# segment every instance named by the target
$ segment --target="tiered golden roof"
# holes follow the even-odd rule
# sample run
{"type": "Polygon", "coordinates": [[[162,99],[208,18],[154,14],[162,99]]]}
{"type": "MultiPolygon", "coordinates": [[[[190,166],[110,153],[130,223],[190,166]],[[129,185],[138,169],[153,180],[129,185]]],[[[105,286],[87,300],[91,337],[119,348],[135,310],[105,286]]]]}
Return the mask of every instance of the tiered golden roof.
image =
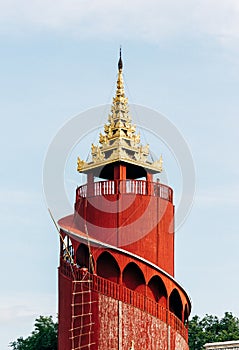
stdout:
{"type": "Polygon", "coordinates": [[[129,115],[128,100],[125,96],[123,77],[123,66],[120,51],[120,58],[118,64],[118,74],[116,94],[113,100],[111,111],[108,117],[108,124],[104,124],[104,134],[100,133],[99,140],[100,145],[96,145],[92,144],[91,149],[91,162],[85,162],[78,157],[78,165],[77,170],[80,172],[88,172],[89,170],[104,166],[110,163],[119,162],[134,164],[149,169],[154,172],[162,172],[162,156],[157,161],[153,162],[149,160],[149,146],[148,144],[144,146],[140,143],[140,134],[136,134],[136,126],[131,123],[131,116],[129,115]]]}

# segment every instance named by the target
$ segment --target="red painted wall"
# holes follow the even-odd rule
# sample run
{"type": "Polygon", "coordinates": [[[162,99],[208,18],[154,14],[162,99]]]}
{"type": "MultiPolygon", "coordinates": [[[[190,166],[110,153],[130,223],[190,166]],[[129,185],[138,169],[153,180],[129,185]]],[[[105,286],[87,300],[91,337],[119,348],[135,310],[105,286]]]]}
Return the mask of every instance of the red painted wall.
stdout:
{"type": "Polygon", "coordinates": [[[170,342],[171,350],[188,350],[188,346],[187,343],[181,335],[163,322],[139,309],[106,296],[100,294],[99,299],[99,350],[112,349],[117,349],[128,350],[131,345],[131,341],[133,340],[135,344],[135,349],[146,350],[168,350],[168,339],[170,342]]]}
{"type": "Polygon", "coordinates": [[[59,321],[58,330],[58,350],[70,350],[71,348],[70,332],[71,326],[71,319],[72,321],[71,314],[72,292],[72,280],[60,272],[59,268],[58,277],[58,291],[59,295],[58,300],[58,323],[59,321]]]}
{"type": "MultiPolygon", "coordinates": [[[[76,298],[72,298],[70,291],[71,289],[71,281],[62,274],[60,274],[59,279],[61,287],[61,296],[59,300],[59,337],[58,350],[68,350],[89,344],[91,341],[91,350],[119,349],[124,350],[129,350],[132,339],[135,343],[135,349],[148,350],[168,350],[168,341],[170,341],[170,350],[188,350],[188,346],[185,340],[173,327],[168,325],[159,319],[132,305],[124,303],[118,300],[100,293],[92,292],[91,299],[91,306],[87,301],[87,297],[84,297],[84,304],[81,303],[82,298],[82,294],[77,294],[76,298]],[[71,311],[76,315],[86,314],[83,318],[77,318],[72,324],[71,311]],[[71,309],[72,300],[74,300],[74,310],[71,309]],[[92,318],[88,315],[92,311],[92,318]],[[72,344],[70,337],[74,338],[72,344]],[[72,326],[74,331],[70,332],[72,326]]],[[[77,285],[75,292],[79,292],[82,289],[77,285]]]]}
{"type": "MultiPolygon", "coordinates": [[[[143,350],[149,349],[154,350],[162,349],[167,350],[169,340],[171,345],[171,350],[187,350],[187,331],[183,324],[175,315],[168,311],[168,296],[166,304],[162,309],[160,302],[146,296],[145,286],[140,285],[140,288],[134,288],[134,291],[124,287],[124,283],[120,284],[92,274],[85,274],[85,269],[78,268],[61,259],[61,265],[59,271],[59,343],[58,350],[70,350],[91,343],[90,350],[120,349],[124,350],[129,349],[130,342],[134,340],[138,347],[143,350]]],[[[175,282],[171,281],[166,286],[174,291],[176,287],[183,305],[188,302],[186,296],[180,288],[176,286],[175,282]]],[[[165,275],[165,281],[170,278],[165,275]]],[[[166,293],[169,297],[170,289],[166,293]]],[[[144,283],[148,283],[146,279],[144,283]]]]}
{"type": "Polygon", "coordinates": [[[148,195],[141,195],[121,194],[119,200],[119,195],[99,196],[95,196],[88,199],[84,198],[80,198],[76,204],[75,225],[79,230],[85,231],[85,222],[86,222],[89,235],[94,238],[103,242],[117,247],[121,247],[150,261],[157,265],[173,276],[174,274],[174,232],[170,232],[174,221],[174,209],[173,204],[161,198],[148,195]]]}

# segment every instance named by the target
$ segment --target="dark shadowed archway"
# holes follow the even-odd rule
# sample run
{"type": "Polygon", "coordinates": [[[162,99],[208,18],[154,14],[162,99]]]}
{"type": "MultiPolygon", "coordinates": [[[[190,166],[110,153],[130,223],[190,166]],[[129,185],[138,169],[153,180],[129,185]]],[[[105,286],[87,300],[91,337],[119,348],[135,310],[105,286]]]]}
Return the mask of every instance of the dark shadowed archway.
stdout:
{"type": "Polygon", "coordinates": [[[90,256],[89,249],[84,243],[80,244],[76,252],[76,263],[78,267],[84,267],[88,269],[90,273],[92,273],[94,268],[94,264],[92,256],[90,261],[90,256]]]}
{"type": "Polygon", "coordinates": [[[147,295],[151,298],[155,300],[157,302],[162,306],[166,308],[167,306],[167,291],[165,286],[162,280],[159,276],[153,276],[150,280],[147,287],[147,295]]]}
{"type": "Polygon", "coordinates": [[[169,308],[171,312],[175,314],[181,321],[182,319],[182,315],[183,307],[181,299],[178,291],[176,290],[178,289],[174,289],[171,293],[169,299],[169,308]]]}
{"type": "Polygon", "coordinates": [[[116,260],[109,252],[104,252],[98,257],[97,262],[97,275],[112,281],[115,282],[119,282],[120,273],[120,269],[116,260]]]}
{"type": "Polygon", "coordinates": [[[132,290],[134,290],[138,292],[142,292],[145,293],[145,285],[146,287],[145,279],[143,273],[136,263],[130,262],[125,268],[123,272],[123,285],[132,290]]]}

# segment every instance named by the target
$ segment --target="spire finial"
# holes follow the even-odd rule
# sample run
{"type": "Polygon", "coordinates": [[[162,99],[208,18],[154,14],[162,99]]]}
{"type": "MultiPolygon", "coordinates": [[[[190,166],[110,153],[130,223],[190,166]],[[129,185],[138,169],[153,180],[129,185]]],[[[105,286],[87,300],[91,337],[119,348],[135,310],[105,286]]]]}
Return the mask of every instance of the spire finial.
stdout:
{"type": "Polygon", "coordinates": [[[118,63],[118,69],[121,70],[122,70],[123,66],[123,64],[121,56],[121,45],[120,47],[120,55],[118,63]]]}

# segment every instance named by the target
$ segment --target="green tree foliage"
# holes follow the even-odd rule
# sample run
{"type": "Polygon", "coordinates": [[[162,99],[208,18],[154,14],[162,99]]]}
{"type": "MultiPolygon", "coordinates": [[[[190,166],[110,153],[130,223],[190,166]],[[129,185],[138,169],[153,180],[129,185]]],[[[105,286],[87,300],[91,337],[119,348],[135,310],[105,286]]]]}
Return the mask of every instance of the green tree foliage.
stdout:
{"type": "Polygon", "coordinates": [[[204,344],[212,342],[218,342],[234,340],[239,340],[239,319],[233,316],[231,312],[226,312],[221,320],[217,316],[207,315],[201,319],[197,315],[193,317],[191,321],[189,321],[189,346],[190,350],[203,350],[204,344]]]}
{"type": "Polygon", "coordinates": [[[54,323],[52,316],[47,317],[41,316],[35,320],[34,329],[29,337],[25,339],[21,337],[14,342],[10,343],[10,347],[14,350],[57,350],[57,323],[54,323]]]}

